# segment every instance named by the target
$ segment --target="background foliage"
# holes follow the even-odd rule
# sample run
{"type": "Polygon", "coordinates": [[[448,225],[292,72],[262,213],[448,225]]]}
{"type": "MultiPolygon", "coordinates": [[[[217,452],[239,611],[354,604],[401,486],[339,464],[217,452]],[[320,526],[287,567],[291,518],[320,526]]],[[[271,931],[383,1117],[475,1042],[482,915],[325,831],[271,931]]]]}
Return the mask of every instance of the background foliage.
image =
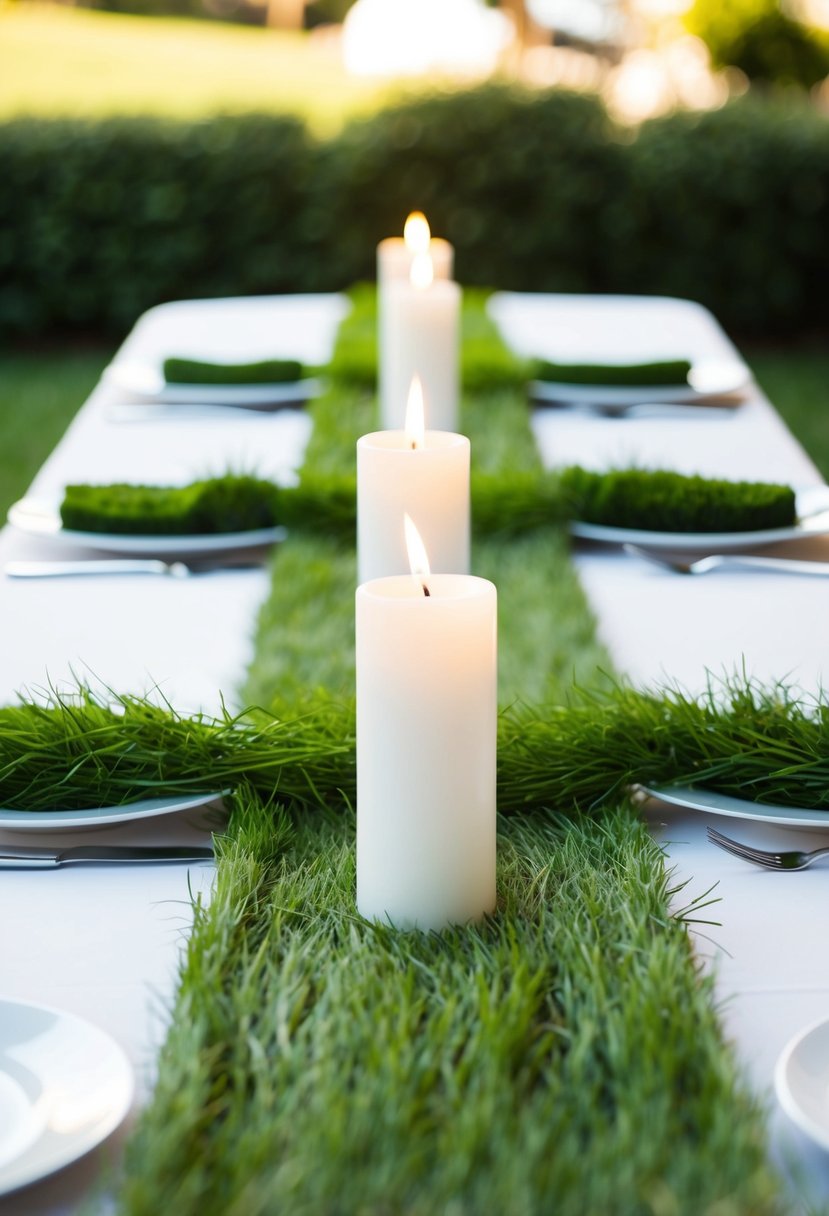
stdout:
{"type": "Polygon", "coordinates": [[[419,205],[457,249],[457,275],[462,282],[525,290],[655,292],[703,301],[732,330],[770,334],[829,321],[829,224],[829,122],[817,112],[790,102],[747,100],[708,114],[678,114],[645,124],[636,135],[616,129],[594,97],[487,86],[403,102],[348,124],[339,135],[320,142],[298,118],[249,115],[191,122],[123,118],[99,121],[17,119],[0,124],[0,335],[82,330],[120,336],[145,308],[169,298],[341,288],[373,272],[373,247],[379,238],[400,230],[407,211],[419,205]]]}
{"type": "Polygon", "coordinates": [[[777,0],[696,0],[685,19],[689,29],[704,40],[709,49],[714,67],[736,66],[751,80],[770,84],[810,88],[829,75],[829,36],[825,31],[812,26],[792,13],[793,6],[777,0]]]}

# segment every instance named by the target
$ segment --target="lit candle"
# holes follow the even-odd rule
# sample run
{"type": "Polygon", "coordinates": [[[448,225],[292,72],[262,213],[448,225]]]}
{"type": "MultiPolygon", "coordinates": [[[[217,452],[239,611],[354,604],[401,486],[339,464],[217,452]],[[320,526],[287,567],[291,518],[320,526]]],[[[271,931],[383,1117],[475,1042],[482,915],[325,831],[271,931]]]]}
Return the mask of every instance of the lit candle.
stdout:
{"type": "Polygon", "coordinates": [[[405,928],[431,930],[478,919],[495,909],[497,596],[494,584],[471,575],[431,574],[424,556],[412,562],[413,573],[374,580],[356,589],[357,739],[357,907],[363,916],[405,928]]]}
{"type": "Polygon", "coordinates": [[[380,293],[394,280],[408,280],[412,259],[416,254],[427,252],[431,255],[434,267],[434,277],[438,279],[452,279],[454,250],[452,245],[444,239],[432,237],[428,221],[422,212],[412,212],[405,221],[403,238],[398,237],[386,238],[377,245],[377,280],[380,293]]]}
{"type": "MultiPolygon", "coordinates": [[[[427,219],[421,212],[412,212],[406,220],[403,237],[386,238],[377,245],[378,377],[378,394],[381,405],[381,415],[384,419],[391,416],[392,407],[389,396],[392,388],[389,372],[389,357],[387,292],[393,282],[409,282],[413,259],[427,252],[431,256],[434,279],[447,280],[452,279],[454,250],[449,241],[432,237],[427,219]]],[[[403,403],[398,401],[396,426],[400,426],[403,403]]]]}
{"type": "Polygon", "coordinates": [[[459,373],[459,327],[461,292],[457,283],[446,280],[434,280],[434,267],[429,252],[416,254],[412,260],[409,280],[390,283],[385,299],[384,344],[379,355],[384,368],[381,416],[384,430],[402,427],[409,385],[414,375],[421,377],[426,403],[426,423],[431,430],[456,431],[458,424],[459,373]]]}
{"type": "Polygon", "coordinates": [[[406,512],[417,519],[435,571],[443,573],[468,574],[470,561],[470,442],[464,435],[424,429],[423,391],[417,376],[410,386],[404,430],[375,432],[361,437],[357,443],[357,535],[359,582],[409,571],[409,562],[400,521],[406,512]]]}

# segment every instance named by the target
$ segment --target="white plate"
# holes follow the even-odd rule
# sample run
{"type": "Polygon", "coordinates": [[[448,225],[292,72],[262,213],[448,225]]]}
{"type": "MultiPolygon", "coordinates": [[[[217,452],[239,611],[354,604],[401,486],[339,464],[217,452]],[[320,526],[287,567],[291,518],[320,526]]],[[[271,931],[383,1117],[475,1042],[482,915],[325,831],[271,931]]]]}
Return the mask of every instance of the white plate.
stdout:
{"type": "Polygon", "coordinates": [[[666,803],[688,809],[782,826],[829,830],[829,811],[807,808],[797,808],[744,800],[706,789],[680,786],[640,786],[644,793],[666,803]]]}
{"type": "Polygon", "coordinates": [[[322,388],[320,381],[311,377],[300,381],[242,385],[213,384],[209,385],[166,383],[160,369],[150,364],[124,361],[111,364],[103,371],[103,378],[108,385],[128,394],[132,400],[152,403],[171,404],[232,405],[262,410],[282,408],[292,404],[298,404],[320,395],[322,388]]]}
{"type": "Polygon", "coordinates": [[[829,534],[829,487],[818,486],[796,492],[796,508],[799,522],[790,527],[729,533],[678,533],[606,526],[577,521],[570,522],[570,533],[578,538],[614,544],[633,544],[645,547],[679,550],[704,550],[710,553],[754,547],[790,540],[800,540],[813,536],[829,534]]]}
{"type": "Polygon", "coordinates": [[[778,1098],[786,1114],[804,1133],[825,1149],[829,1150],[829,1021],[822,1020],[797,1034],[785,1047],[778,1060],[775,1070],[775,1086],[778,1098]]]}
{"type": "Polygon", "coordinates": [[[43,1006],[0,1000],[0,1196],[47,1176],[85,1155],[105,1140],[120,1124],[130,1108],[134,1086],[132,1071],[124,1052],[107,1033],[78,1017],[43,1006]]]}
{"type": "Polygon", "coordinates": [[[47,537],[79,547],[117,553],[164,557],[191,554],[214,554],[274,544],[285,537],[285,529],[279,526],[236,533],[215,533],[190,536],[112,534],[71,530],[62,526],[59,510],[55,504],[31,499],[23,499],[12,505],[8,513],[8,520],[14,527],[27,533],[47,537]]]}
{"type": "Polygon", "coordinates": [[[0,807],[0,830],[49,831],[103,826],[159,816],[200,807],[222,798],[222,793],[211,792],[202,794],[180,795],[134,801],[117,806],[73,810],[34,811],[0,807]]]}
{"type": "Polygon", "coordinates": [[[698,360],[692,363],[686,384],[641,386],[629,385],[575,384],[549,381],[533,381],[531,387],[531,397],[539,402],[548,401],[575,406],[588,406],[595,403],[611,405],[624,405],[658,403],[702,403],[711,398],[728,398],[742,392],[750,382],[750,372],[746,365],[738,361],[698,360]]]}

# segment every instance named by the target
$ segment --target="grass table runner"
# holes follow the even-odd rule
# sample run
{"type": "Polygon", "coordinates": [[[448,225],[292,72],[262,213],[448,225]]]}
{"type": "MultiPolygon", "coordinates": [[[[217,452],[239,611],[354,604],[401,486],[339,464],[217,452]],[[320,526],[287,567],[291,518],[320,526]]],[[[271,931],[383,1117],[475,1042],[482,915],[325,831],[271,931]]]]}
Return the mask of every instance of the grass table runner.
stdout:
{"type": "MultiPolygon", "coordinates": [[[[711,984],[693,957],[686,921],[707,915],[699,903],[671,914],[671,880],[660,851],[626,800],[591,816],[555,804],[509,816],[509,792],[500,799],[497,913],[482,925],[434,934],[401,933],[364,922],[355,911],[354,810],[346,796],[313,812],[266,802],[251,788],[237,792],[229,833],[220,843],[215,895],[196,914],[155,1094],[129,1144],[118,1209],[123,1213],[216,1216],[393,1216],[481,1216],[487,1214],[761,1215],[782,1210],[777,1181],[766,1166],[764,1114],[738,1074],[719,1027],[711,984]]],[[[273,591],[261,614],[257,650],[246,690],[251,700],[291,717],[326,700],[352,714],[354,551],[296,529],[275,556],[273,591]]],[[[473,568],[499,585],[500,700],[560,703],[575,680],[594,686],[608,669],[559,531],[550,526],[516,540],[490,535],[473,546],[473,568]]],[[[477,469],[527,470],[538,461],[521,392],[507,385],[467,396],[462,419],[477,469]]],[[[374,427],[374,399],[354,375],[337,381],[312,407],[315,425],[305,464],[317,477],[353,470],[355,438],[374,427]]],[[[478,296],[465,304],[466,332],[492,341],[478,296]]],[[[365,299],[339,340],[369,342],[365,299]]]]}

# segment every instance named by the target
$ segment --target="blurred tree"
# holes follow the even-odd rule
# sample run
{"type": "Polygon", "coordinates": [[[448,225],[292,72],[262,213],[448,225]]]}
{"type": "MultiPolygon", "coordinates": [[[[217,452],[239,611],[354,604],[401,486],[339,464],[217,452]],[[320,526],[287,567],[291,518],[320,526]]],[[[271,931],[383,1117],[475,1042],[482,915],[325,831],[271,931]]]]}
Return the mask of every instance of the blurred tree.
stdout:
{"type": "Polygon", "coordinates": [[[793,85],[809,89],[829,75],[829,34],[808,25],[788,13],[780,0],[695,0],[685,19],[688,30],[701,38],[708,46],[714,67],[738,67],[750,80],[782,85],[793,85]]]}
{"type": "Polygon", "coordinates": [[[305,7],[305,24],[308,28],[323,24],[338,24],[342,22],[346,14],[356,0],[307,0],[305,7]]]}

